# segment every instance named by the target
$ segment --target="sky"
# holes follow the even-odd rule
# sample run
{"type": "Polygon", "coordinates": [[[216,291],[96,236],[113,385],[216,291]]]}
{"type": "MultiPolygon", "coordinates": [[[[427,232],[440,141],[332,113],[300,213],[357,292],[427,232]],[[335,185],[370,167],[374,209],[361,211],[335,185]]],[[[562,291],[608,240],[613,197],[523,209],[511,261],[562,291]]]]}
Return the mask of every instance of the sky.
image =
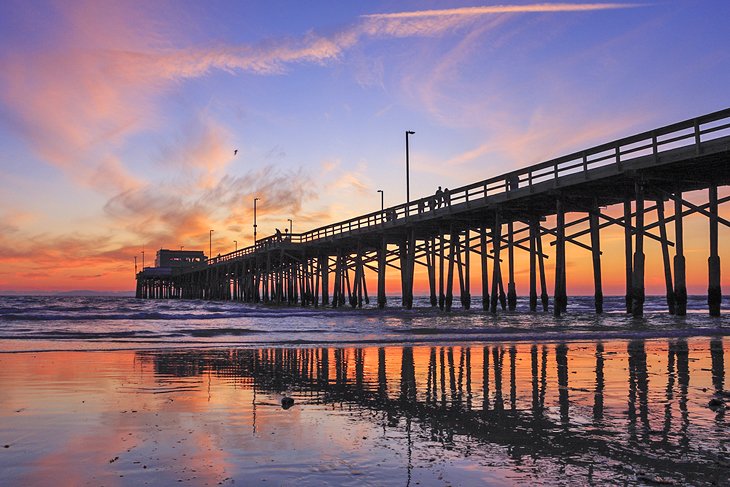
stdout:
{"type": "MultiPolygon", "coordinates": [[[[437,1],[364,2],[232,1],[47,1],[3,0],[0,9],[0,291],[129,290],[134,288],[134,257],[150,265],[158,248],[208,249],[211,228],[213,255],[253,243],[253,197],[260,197],[257,214],[259,238],[289,225],[299,232],[379,209],[382,188],[387,206],[405,202],[404,131],[410,129],[410,198],[431,194],[438,185],[453,188],[611,140],[730,106],[730,28],[730,2],[687,0],[621,2],[437,1]]],[[[706,288],[705,272],[691,277],[690,287],[706,288]]],[[[607,282],[608,291],[620,291],[619,272],[607,282]]]]}

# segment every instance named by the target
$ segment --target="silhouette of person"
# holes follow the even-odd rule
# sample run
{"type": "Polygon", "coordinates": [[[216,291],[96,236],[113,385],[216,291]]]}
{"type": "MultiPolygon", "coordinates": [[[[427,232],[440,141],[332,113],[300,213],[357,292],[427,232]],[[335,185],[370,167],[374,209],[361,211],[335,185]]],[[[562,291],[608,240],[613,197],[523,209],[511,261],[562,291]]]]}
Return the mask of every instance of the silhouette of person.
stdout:
{"type": "Polygon", "coordinates": [[[443,201],[444,206],[450,206],[451,201],[450,198],[450,191],[448,188],[444,188],[442,195],[443,201]]]}
{"type": "Polygon", "coordinates": [[[287,241],[291,238],[290,237],[288,227],[284,232],[284,240],[287,241]]]}
{"type": "Polygon", "coordinates": [[[442,203],[443,193],[441,186],[438,186],[438,188],[435,193],[436,207],[436,208],[440,208],[442,203]]]}
{"type": "Polygon", "coordinates": [[[515,174],[514,174],[507,176],[507,191],[511,191],[519,188],[519,176],[515,174]]]}
{"type": "Polygon", "coordinates": [[[275,235],[276,241],[279,241],[279,243],[282,239],[282,234],[280,230],[281,229],[276,228],[275,231],[275,235]]]}

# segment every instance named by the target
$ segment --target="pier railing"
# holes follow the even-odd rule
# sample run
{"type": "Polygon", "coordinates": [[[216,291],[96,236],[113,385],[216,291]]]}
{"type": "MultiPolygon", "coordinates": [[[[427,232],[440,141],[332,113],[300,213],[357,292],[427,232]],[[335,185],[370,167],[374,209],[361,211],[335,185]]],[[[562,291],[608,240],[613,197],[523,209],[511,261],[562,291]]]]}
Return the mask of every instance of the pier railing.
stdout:
{"type": "Polygon", "coordinates": [[[617,172],[621,172],[624,163],[643,156],[654,156],[659,164],[661,154],[674,149],[694,146],[697,154],[701,154],[701,144],[720,137],[730,135],[730,108],[620,139],[454,189],[444,193],[440,198],[434,195],[324,226],[302,233],[283,236],[271,236],[258,240],[256,244],[224,255],[209,259],[206,264],[211,265],[232,260],[280,245],[289,244],[299,244],[337,237],[350,233],[357,233],[377,227],[385,228],[402,224],[410,218],[447,214],[452,206],[464,203],[486,204],[488,198],[519,189],[529,188],[530,192],[539,184],[552,182],[555,187],[560,187],[560,178],[583,172],[588,178],[588,171],[613,165],[617,172]]]}

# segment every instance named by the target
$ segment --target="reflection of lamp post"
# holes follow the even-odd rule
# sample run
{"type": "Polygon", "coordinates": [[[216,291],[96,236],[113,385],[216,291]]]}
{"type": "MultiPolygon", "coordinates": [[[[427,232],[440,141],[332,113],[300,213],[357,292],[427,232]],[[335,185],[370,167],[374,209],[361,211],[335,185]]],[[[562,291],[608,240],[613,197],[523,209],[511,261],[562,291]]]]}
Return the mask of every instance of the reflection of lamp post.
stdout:
{"type": "Polygon", "coordinates": [[[211,229],[210,231],[209,229],[209,259],[212,258],[212,233],[215,231],[211,229]]]}
{"type": "Polygon", "coordinates": [[[260,198],[255,197],[253,201],[254,205],[253,207],[254,209],[254,221],[253,225],[254,233],[254,245],[256,244],[257,238],[256,239],[257,233],[257,225],[256,221],[257,209],[257,204],[256,204],[259,199],[260,198]]]}
{"type": "Polygon", "coordinates": [[[407,204],[406,211],[408,215],[408,209],[410,201],[409,186],[409,136],[416,133],[413,131],[405,131],[406,145],[406,202],[407,204]]]}
{"type": "Polygon", "coordinates": [[[287,219],[287,220],[289,223],[289,231],[291,237],[291,235],[293,230],[292,229],[293,222],[292,219],[287,219]]]}
{"type": "Polygon", "coordinates": [[[237,240],[234,240],[235,250],[236,252],[237,250],[237,240]]]}
{"type": "Polygon", "coordinates": [[[384,210],[384,192],[382,189],[378,189],[377,192],[380,193],[381,199],[381,214],[384,210]]]}

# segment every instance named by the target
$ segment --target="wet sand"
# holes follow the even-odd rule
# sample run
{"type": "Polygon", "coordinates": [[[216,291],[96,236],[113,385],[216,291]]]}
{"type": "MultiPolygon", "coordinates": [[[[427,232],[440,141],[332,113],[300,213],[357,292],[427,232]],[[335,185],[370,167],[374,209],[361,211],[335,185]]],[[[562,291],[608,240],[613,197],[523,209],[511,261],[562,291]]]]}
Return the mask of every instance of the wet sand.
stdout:
{"type": "Polygon", "coordinates": [[[721,338],[668,339],[594,342],[480,344],[412,347],[225,349],[194,350],[15,353],[0,353],[0,477],[5,485],[419,485],[603,484],[610,483],[722,485],[730,476],[730,439],[725,408],[708,406],[728,388],[726,366],[730,340],[721,338]],[[294,398],[294,406],[283,409],[282,397],[294,398]]]}

